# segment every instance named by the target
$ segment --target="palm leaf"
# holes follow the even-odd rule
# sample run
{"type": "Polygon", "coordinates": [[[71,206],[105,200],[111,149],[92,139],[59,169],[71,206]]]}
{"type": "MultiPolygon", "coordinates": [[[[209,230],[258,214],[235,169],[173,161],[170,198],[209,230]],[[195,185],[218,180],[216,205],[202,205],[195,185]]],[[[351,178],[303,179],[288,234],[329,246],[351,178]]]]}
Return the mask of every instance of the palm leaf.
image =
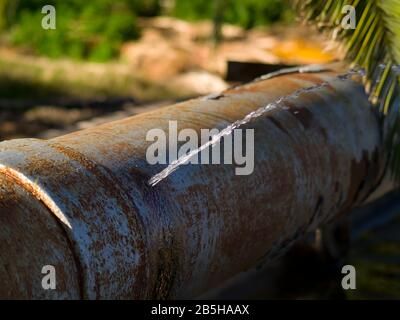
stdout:
{"type": "Polygon", "coordinates": [[[400,0],[295,0],[297,8],[304,20],[309,21],[321,29],[327,30],[333,38],[339,40],[347,58],[353,66],[357,65],[365,70],[365,85],[373,104],[377,106],[384,120],[384,136],[389,145],[390,159],[390,165],[392,176],[396,181],[400,181],[400,118],[399,114],[400,92],[399,69],[400,59],[400,0]],[[357,25],[355,29],[345,29],[340,25],[344,16],[342,9],[346,4],[355,7],[357,25]]]}

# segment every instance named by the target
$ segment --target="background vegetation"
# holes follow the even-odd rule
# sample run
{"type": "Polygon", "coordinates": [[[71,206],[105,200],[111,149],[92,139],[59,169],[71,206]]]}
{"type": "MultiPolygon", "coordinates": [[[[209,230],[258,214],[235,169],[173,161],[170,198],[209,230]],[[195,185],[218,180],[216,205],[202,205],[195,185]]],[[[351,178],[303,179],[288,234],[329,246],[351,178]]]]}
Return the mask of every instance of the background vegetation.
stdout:
{"type": "Polygon", "coordinates": [[[247,29],[255,26],[268,24],[283,19],[287,18],[288,6],[284,0],[217,0],[213,1],[195,0],[177,0],[173,1],[161,0],[97,0],[93,1],[71,0],[0,0],[0,29],[3,41],[26,49],[33,53],[55,58],[66,56],[76,59],[85,59],[95,61],[104,61],[118,56],[119,48],[123,42],[136,39],[140,36],[140,31],[137,25],[137,18],[155,16],[167,13],[180,18],[190,20],[217,19],[242,26],[247,29]],[[42,15],[41,8],[47,4],[55,5],[57,9],[57,30],[42,30],[41,25],[42,15]]]}
{"type": "Polygon", "coordinates": [[[223,21],[229,23],[236,24],[248,29],[261,25],[265,25],[290,18],[288,7],[288,2],[280,0],[217,0],[213,1],[195,0],[176,0],[175,5],[172,11],[172,14],[182,19],[195,20],[212,19],[223,7],[223,21]]]}

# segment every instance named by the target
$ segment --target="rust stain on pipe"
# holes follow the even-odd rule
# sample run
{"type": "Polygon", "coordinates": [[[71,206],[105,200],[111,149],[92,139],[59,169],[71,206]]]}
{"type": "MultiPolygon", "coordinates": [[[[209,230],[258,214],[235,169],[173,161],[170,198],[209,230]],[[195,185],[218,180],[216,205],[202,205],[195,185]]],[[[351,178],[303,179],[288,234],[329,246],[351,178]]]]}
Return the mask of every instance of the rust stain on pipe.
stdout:
{"type": "Polygon", "coordinates": [[[308,231],[358,203],[373,189],[383,167],[380,127],[361,85],[352,80],[333,81],[337,75],[331,71],[312,74],[292,74],[255,82],[223,92],[217,99],[201,98],[49,140],[25,139],[8,141],[0,143],[0,268],[0,297],[8,297],[108,299],[183,298],[193,297],[258,263],[267,262],[308,231]],[[146,149],[151,143],[145,140],[148,129],[159,128],[168,133],[168,120],[178,120],[178,130],[185,128],[200,129],[222,128],[253,111],[297,90],[332,80],[330,85],[287,100],[280,106],[244,126],[255,130],[255,170],[250,176],[236,176],[233,165],[185,165],[153,188],[147,184],[148,179],[163,169],[166,165],[151,165],[146,162],[146,149]],[[39,286],[42,276],[38,270],[40,264],[55,264],[60,285],[56,290],[45,291],[39,286]],[[31,260],[32,266],[31,275],[27,268],[31,260]]]}

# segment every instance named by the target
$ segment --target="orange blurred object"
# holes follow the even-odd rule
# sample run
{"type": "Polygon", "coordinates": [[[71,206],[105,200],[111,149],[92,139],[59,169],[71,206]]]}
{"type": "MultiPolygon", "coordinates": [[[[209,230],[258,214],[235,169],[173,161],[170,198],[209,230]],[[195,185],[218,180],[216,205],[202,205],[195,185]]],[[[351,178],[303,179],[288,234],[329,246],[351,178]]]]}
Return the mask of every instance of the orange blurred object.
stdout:
{"type": "Polygon", "coordinates": [[[278,42],[276,46],[270,49],[274,55],[275,55],[281,60],[287,63],[296,64],[305,64],[326,63],[331,62],[336,59],[334,55],[324,50],[320,43],[312,43],[303,39],[295,39],[286,41],[278,42]]]}

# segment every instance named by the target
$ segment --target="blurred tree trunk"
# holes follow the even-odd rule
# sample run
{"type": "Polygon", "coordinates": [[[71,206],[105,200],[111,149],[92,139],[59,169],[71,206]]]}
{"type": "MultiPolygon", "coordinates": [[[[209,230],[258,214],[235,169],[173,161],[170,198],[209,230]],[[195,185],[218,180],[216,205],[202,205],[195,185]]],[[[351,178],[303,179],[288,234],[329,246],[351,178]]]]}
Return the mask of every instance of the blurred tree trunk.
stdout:
{"type": "Polygon", "coordinates": [[[227,4],[227,0],[215,0],[214,7],[213,29],[213,41],[215,45],[217,45],[221,42],[222,38],[222,28],[224,16],[224,14],[227,4]]]}
{"type": "Polygon", "coordinates": [[[8,0],[0,0],[0,32],[4,30],[6,26],[7,22],[7,4],[8,0]]]}
{"type": "Polygon", "coordinates": [[[19,0],[0,0],[0,32],[4,31],[6,29],[12,24],[13,20],[15,17],[19,3],[19,0]]]}

